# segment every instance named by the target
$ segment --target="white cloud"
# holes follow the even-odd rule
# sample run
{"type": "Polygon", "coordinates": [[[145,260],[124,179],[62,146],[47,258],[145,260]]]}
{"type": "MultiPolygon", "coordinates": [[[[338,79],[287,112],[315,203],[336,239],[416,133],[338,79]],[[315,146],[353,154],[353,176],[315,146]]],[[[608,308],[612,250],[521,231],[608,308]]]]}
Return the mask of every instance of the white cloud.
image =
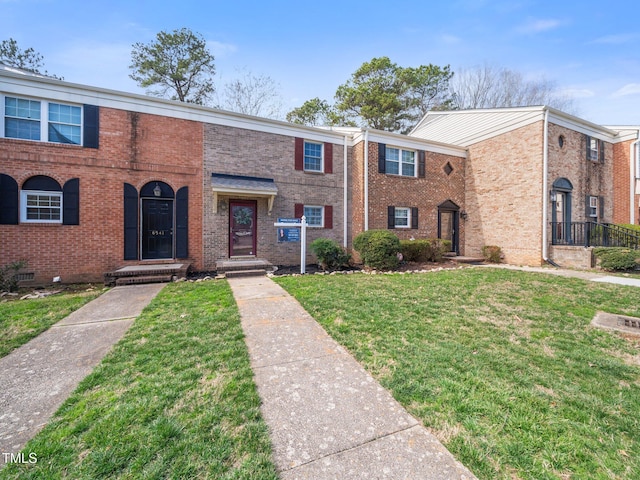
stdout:
{"type": "Polygon", "coordinates": [[[236,45],[215,41],[207,41],[207,46],[216,58],[224,58],[229,56],[235,53],[238,49],[236,45]]]}
{"type": "Polygon", "coordinates": [[[554,29],[561,25],[561,21],[554,19],[530,19],[525,23],[516,28],[516,32],[523,34],[534,34],[554,29]]]}
{"type": "Polygon", "coordinates": [[[640,95],[640,83],[631,83],[626,85],[614,92],[610,97],[615,98],[626,96],[633,95],[640,95]]]}
{"type": "Polygon", "coordinates": [[[562,96],[566,96],[572,98],[589,98],[595,96],[595,92],[587,88],[568,87],[563,89],[559,92],[562,96]]]}
{"type": "Polygon", "coordinates": [[[637,40],[640,36],[639,34],[633,33],[629,33],[625,34],[617,34],[600,37],[587,43],[592,44],[601,44],[618,45],[628,43],[637,40]]]}
{"type": "Polygon", "coordinates": [[[442,34],[440,38],[443,44],[454,45],[462,43],[462,39],[459,37],[454,35],[448,34],[442,34]]]}

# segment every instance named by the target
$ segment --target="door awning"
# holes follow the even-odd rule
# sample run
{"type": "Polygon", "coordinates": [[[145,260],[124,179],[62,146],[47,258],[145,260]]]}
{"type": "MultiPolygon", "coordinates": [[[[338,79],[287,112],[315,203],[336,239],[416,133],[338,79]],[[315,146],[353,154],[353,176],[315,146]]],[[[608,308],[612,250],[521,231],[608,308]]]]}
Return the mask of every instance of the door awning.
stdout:
{"type": "Polygon", "coordinates": [[[274,179],[256,177],[235,175],[216,173],[212,173],[212,189],[214,197],[213,209],[213,213],[217,213],[218,198],[220,195],[231,196],[238,198],[267,198],[268,202],[268,213],[271,214],[275,198],[278,192],[274,179]]]}

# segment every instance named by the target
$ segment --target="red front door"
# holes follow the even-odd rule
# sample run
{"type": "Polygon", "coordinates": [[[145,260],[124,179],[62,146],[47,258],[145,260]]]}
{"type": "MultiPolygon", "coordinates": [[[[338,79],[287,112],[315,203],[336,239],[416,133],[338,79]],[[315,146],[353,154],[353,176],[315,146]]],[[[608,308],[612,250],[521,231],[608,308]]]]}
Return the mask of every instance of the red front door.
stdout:
{"type": "Polygon", "coordinates": [[[243,256],[256,256],[256,216],[257,206],[256,201],[252,201],[230,200],[230,257],[243,256]]]}

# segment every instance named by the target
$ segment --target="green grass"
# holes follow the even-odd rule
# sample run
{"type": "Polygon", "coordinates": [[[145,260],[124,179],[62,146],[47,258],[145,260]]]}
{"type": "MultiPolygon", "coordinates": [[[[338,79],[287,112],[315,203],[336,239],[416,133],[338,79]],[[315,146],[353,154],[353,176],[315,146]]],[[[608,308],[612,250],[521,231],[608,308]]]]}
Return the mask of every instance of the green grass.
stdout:
{"type": "Polygon", "coordinates": [[[49,328],[54,324],[99,295],[101,291],[90,290],[86,291],[58,294],[39,299],[15,300],[0,303],[0,358],[7,355],[14,349],[19,347],[49,328]]]}
{"type": "Polygon", "coordinates": [[[349,349],[357,359],[447,446],[449,450],[481,479],[621,479],[640,478],[640,340],[590,327],[590,322],[597,310],[640,317],[640,289],[501,269],[477,268],[416,275],[363,275],[284,277],[275,280],[293,294],[336,340],[349,349]]]}
{"type": "Polygon", "coordinates": [[[144,311],[124,337],[63,405],[47,427],[28,444],[22,452],[37,454],[38,463],[30,465],[10,465],[0,472],[0,478],[83,479],[119,478],[149,478],[276,479],[267,428],[260,415],[259,402],[235,302],[226,282],[169,284],[144,311]]]}

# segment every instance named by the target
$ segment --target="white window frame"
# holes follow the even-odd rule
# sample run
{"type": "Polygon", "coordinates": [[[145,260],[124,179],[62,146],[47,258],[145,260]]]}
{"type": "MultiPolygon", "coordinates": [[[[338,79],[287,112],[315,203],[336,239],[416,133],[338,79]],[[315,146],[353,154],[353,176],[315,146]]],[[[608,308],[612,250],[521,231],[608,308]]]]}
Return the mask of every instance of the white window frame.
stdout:
{"type": "Polygon", "coordinates": [[[313,228],[324,228],[325,220],[325,211],[324,206],[312,205],[304,205],[303,209],[303,213],[306,218],[307,226],[313,228]],[[307,209],[320,209],[320,224],[310,224],[309,221],[310,216],[307,213],[307,209]]]}
{"type": "Polygon", "coordinates": [[[30,190],[21,190],[20,195],[20,219],[21,223],[36,223],[59,224],[63,222],[63,191],[52,191],[30,190]],[[27,218],[28,199],[26,198],[30,195],[35,195],[40,196],[55,197],[59,198],[59,207],[43,207],[46,208],[54,208],[59,209],[59,219],[31,219],[27,218]]]}
{"type": "MultiPolygon", "coordinates": [[[[82,105],[66,102],[51,100],[47,100],[25,96],[4,94],[0,96],[2,100],[0,115],[0,138],[5,138],[26,141],[51,143],[63,145],[76,146],[82,146],[84,135],[84,114],[82,105]],[[7,137],[5,132],[6,114],[6,98],[12,98],[40,103],[40,119],[38,120],[40,128],[40,139],[36,140],[12,137],[7,137]],[[49,105],[53,104],[80,108],[80,141],[78,144],[72,143],[57,142],[49,140],[49,123],[66,125],[60,122],[49,122],[49,105]]],[[[75,126],[77,124],[69,124],[75,126]]]]}
{"type": "MultiPolygon", "coordinates": [[[[303,170],[307,172],[324,173],[324,144],[321,142],[316,142],[304,140],[303,149],[303,170]],[[318,169],[307,168],[307,163],[306,161],[307,157],[306,152],[306,148],[307,144],[316,145],[320,146],[320,168],[318,169]]],[[[315,159],[317,157],[308,157],[315,159]]]]}
{"type": "Polygon", "coordinates": [[[589,204],[590,212],[589,217],[592,218],[598,218],[599,201],[599,197],[590,195],[589,198],[589,204]]]}
{"type": "Polygon", "coordinates": [[[600,155],[600,140],[594,137],[590,137],[589,154],[589,160],[591,161],[595,161],[595,162],[599,161],[600,155]],[[595,144],[595,149],[594,146],[594,142],[595,144]]]}
{"type": "Polygon", "coordinates": [[[392,146],[386,146],[385,157],[385,171],[387,174],[400,176],[411,177],[416,177],[417,166],[416,157],[416,151],[392,146]],[[397,163],[398,165],[398,173],[389,173],[386,165],[388,162],[397,163]],[[407,175],[403,173],[403,165],[413,165],[413,171],[411,175],[407,175]],[[393,150],[398,152],[398,160],[389,160],[389,150],[393,150]],[[404,153],[411,153],[413,159],[412,163],[404,161],[404,153]]]}
{"type": "MultiPolygon", "coordinates": [[[[411,208],[407,207],[395,207],[394,214],[394,224],[395,228],[407,228],[407,229],[411,228],[411,208]],[[399,217],[397,212],[402,211],[406,212],[406,216],[407,224],[405,225],[398,224],[398,219],[399,217]]],[[[401,216],[400,218],[405,218],[405,216],[401,216]]]]}

